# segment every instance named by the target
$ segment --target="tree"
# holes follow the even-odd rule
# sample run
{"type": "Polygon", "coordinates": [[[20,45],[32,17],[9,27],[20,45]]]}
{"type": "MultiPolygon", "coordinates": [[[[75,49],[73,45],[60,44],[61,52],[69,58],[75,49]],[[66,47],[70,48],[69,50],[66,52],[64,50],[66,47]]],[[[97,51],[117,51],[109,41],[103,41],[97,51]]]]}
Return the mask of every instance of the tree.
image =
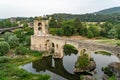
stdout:
{"type": "Polygon", "coordinates": [[[5,41],[1,41],[0,44],[0,56],[2,56],[6,54],[7,54],[7,53],[10,49],[10,45],[6,42],[5,41]]]}
{"type": "Polygon", "coordinates": [[[68,24],[67,24],[62,27],[63,31],[63,34],[66,36],[71,36],[73,34],[73,30],[74,31],[72,26],[68,24]]]}
{"type": "Polygon", "coordinates": [[[23,27],[28,27],[28,25],[29,24],[25,23],[24,22],[23,27]]]}
{"type": "Polygon", "coordinates": [[[79,18],[76,18],[73,23],[74,28],[74,32],[77,33],[81,34],[81,30],[83,27],[82,23],[80,22],[79,18]]]}
{"type": "Polygon", "coordinates": [[[9,36],[9,37],[7,41],[10,45],[11,48],[14,48],[18,46],[19,44],[19,38],[16,37],[16,35],[13,35],[9,36]]]}
{"type": "Polygon", "coordinates": [[[117,34],[117,38],[120,39],[120,28],[117,28],[116,30],[117,34]]]}
{"type": "Polygon", "coordinates": [[[52,17],[49,22],[49,27],[52,28],[56,28],[57,27],[57,23],[55,19],[53,18],[55,17],[52,17]]]}
{"type": "Polygon", "coordinates": [[[89,29],[90,30],[92,31],[94,37],[96,37],[100,35],[99,27],[97,26],[90,26],[89,29]]]}
{"type": "Polygon", "coordinates": [[[87,35],[88,38],[90,38],[94,37],[94,35],[92,31],[88,28],[87,35]]]}
{"type": "Polygon", "coordinates": [[[108,37],[111,38],[115,38],[117,34],[116,31],[116,29],[112,28],[114,29],[111,29],[108,33],[108,37]]]}
{"type": "Polygon", "coordinates": [[[2,34],[2,38],[6,39],[4,40],[7,41],[10,36],[15,35],[13,33],[7,32],[3,35],[2,34]]]}
{"type": "Polygon", "coordinates": [[[14,48],[19,45],[19,38],[16,38],[18,37],[14,34],[9,32],[6,32],[2,37],[4,38],[6,42],[8,42],[11,48],[14,48]]]}

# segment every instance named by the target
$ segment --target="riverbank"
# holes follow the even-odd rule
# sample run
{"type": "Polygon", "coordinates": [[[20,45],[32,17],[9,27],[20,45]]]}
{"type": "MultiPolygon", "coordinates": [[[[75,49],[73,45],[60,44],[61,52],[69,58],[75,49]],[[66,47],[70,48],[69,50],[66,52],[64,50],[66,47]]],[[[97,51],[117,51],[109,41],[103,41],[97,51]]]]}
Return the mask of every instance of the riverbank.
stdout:
{"type": "Polygon", "coordinates": [[[5,58],[1,57],[3,59],[0,59],[0,61],[3,61],[1,62],[0,63],[0,80],[49,80],[50,76],[48,75],[34,74],[31,73],[24,70],[20,68],[20,66],[29,62],[40,59],[41,58],[41,54],[43,53],[38,53],[40,54],[37,53],[33,53],[35,54],[23,55],[18,55],[11,58],[12,57],[7,56],[3,57],[5,58]]]}

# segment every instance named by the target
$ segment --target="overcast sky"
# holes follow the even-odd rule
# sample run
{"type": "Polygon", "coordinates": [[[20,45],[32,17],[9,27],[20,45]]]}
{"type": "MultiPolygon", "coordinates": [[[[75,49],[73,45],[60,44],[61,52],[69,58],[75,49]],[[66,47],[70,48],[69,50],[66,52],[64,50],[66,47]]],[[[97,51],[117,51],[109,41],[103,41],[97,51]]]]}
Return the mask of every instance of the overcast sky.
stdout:
{"type": "Polygon", "coordinates": [[[104,9],[112,7],[120,6],[120,0],[1,0],[0,3],[0,18],[15,17],[17,16],[22,17],[23,15],[23,17],[27,16],[25,17],[34,16],[40,16],[48,14],[59,13],[65,13],[80,14],[94,12],[104,9]]]}

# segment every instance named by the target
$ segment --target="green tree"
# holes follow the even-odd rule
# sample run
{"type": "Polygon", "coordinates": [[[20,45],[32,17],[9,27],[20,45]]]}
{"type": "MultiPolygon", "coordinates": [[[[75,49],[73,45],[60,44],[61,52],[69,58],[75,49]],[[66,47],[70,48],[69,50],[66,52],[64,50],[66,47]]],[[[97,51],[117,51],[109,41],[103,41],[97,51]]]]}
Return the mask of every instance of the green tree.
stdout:
{"type": "Polygon", "coordinates": [[[5,41],[1,41],[0,44],[0,56],[2,56],[6,54],[7,54],[7,53],[10,49],[10,45],[6,42],[5,41]]]}
{"type": "Polygon", "coordinates": [[[94,37],[96,37],[100,35],[99,27],[97,26],[90,26],[89,29],[90,30],[92,31],[94,37]]]}
{"type": "Polygon", "coordinates": [[[9,32],[6,32],[2,37],[4,38],[6,42],[8,42],[11,48],[14,48],[19,45],[19,38],[16,38],[18,37],[14,34],[9,32]]]}
{"type": "Polygon", "coordinates": [[[56,34],[59,36],[63,36],[63,31],[60,27],[60,29],[57,29],[56,34]]]}
{"type": "Polygon", "coordinates": [[[16,48],[15,53],[19,55],[24,55],[28,53],[28,49],[24,46],[22,45],[20,45],[16,48]]]}
{"type": "Polygon", "coordinates": [[[117,38],[120,39],[120,28],[118,28],[116,29],[117,33],[117,38]]]}
{"type": "Polygon", "coordinates": [[[73,31],[73,26],[72,26],[68,24],[66,26],[65,24],[62,28],[63,30],[63,34],[66,36],[71,36],[72,35],[74,30],[73,31]]]}
{"type": "Polygon", "coordinates": [[[7,32],[3,35],[2,34],[2,38],[6,39],[4,40],[7,41],[10,36],[15,35],[13,33],[7,32]]]}
{"type": "Polygon", "coordinates": [[[74,32],[77,33],[81,34],[82,35],[81,31],[83,31],[81,29],[83,28],[83,24],[80,22],[79,18],[76,18],[73,23],[74,28],[74,32]]]}
{"type": "Polygon", "coordinates": [[[111,38],[115,38],[117,36],[116,29],[112,28],[114,29],[111,29],[108,33],[108,37],[111,38]]]}
{"type": "Polygon", "coordinates": [[[66,36],[70,36],[74,34],[73,21],[71,20],[66,21],[62,22],[62,26],[63,34],[66,36]]]}
{"type": "Polygon", "coordinates": [[[87,35],[88,38],[90,38],[94,37],[94,35],[92,31],[90,31],[92,30],[88,28],[87,35]]]}
{"type": "Polygon", "coordinates": [[[49,27],[52,28],[56,28],[57,26],[57,22],[55,18],[53,17],[52,17],[49,22],[49,27]]]}
{"type": "Polygon", "coordinates": [[[25,23],[24,22],[23,27],[28,27],[28,25],[29,24],[25,23]]]}
{"type": "Polygon", "coordinates": [[[23,29],[18,29],[14,31],[15,35],[19,38],[19,42],[23,42],[25,37],[24,38],[26,31],[25,33],[23,29]]]}
{"type": "Polygon", "coordinates": [[[19,44],[19,38],[16,37],[16,35],[12,35],[11,37],[10,35],[7,41],[10,45],[11,48],[14,48],[18,46],[19,44]]]}

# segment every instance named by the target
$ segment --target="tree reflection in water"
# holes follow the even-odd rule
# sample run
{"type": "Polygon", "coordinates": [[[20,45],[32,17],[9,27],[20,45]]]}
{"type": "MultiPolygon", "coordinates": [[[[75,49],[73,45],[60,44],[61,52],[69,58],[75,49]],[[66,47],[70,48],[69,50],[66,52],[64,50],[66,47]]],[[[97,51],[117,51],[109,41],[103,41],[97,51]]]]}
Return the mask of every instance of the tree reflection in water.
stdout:
{"type": "MultiPolygon", "coordinates": [[[[72,74],[66,71],[63,65],[63,59],[56,59],[51,57],[53,56],[49,56],[47,57],[43,57],[42,59],[35,61],[31,64],[34,64],[32,65],[34,69],[36,69],[37,72],[44,71],[45,72],[47,70],[51,71],[51,72],[56,74],[60,76],[69,80],[80,80],[80,77],[81,73],[76,73],[72,74]]],[[[85,72],[84,74],[86,74],[85,72]]],[[[83,73],[82,74],[83,76],[83,73]]]]}

